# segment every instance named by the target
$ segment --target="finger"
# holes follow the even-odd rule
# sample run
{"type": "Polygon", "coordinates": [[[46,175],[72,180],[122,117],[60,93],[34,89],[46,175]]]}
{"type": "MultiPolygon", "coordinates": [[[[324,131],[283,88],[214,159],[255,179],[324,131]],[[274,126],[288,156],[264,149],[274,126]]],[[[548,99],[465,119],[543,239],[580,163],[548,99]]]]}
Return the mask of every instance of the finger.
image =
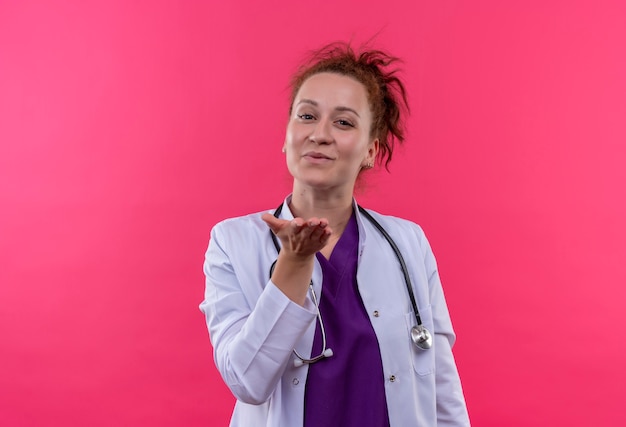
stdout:
{"type": "Polygon", "coordinates": [[[320,241],[324,246],[328,242],[330,238],[333,233],[331,228],[329,227],[325,227],[323,231],[322,236],[320,237],[320,241]]]}
{"type": "Polygon", "coordinates": [[[299,238],[306,240],[311,239],[313,235],[319,227],[319,219],[315,218],[311,218],[305,221],[303,219],[301,228],[299,232],[299,238]]]}
{"type": "Polygon", "coordinates": [[[324,227],[323,227],[320,219],[313,217],[315,218],[310,218],[307,223],[310,233],[311,237],[315,238],[319,238],[324,227]]]}
{"type": "Polygon", "coordinates": [[[317,226],[317,227],[311,234],[311,239],[312,239],[321,243],[325,245],[325,244],[328,240],[332,234],[332,230],[325,224],[321,224],[317,226]]]}
{"type": "Polygon", "coordinates": [[[301,229],[299,233],[299,237],[303,239],[311,239],[312,235],[319,226],[319,220],[316,218],[311,218],[303,222],[301,229]]]}
{"type": "Polygon", "coordinates": [[[320,219],[313,217],[314,218],[310,218],[307,222],[307,225],[310,227],[318,227],[320,224],[320,219]]]}
{"type": "Polygon", "coordinates": [[[307,229],[305,233],[302,233],[302,237],[306,237],[309,241],[313,242],[316,246],[320,244],[325,245],[326,241],[332,232],[329,228],[327,220],[323,219],[312,218],[307,221],[307,229]]]}
{"type": "Polygon", "coordinates": [[[320,218],[319,221],[318,230],[318,234],[316,234],[320,242],[324,245],[328,242],[329,239],[333,232],[329,225],[328,220],[325,218],[320,218]]]}
{"type": "Polygon", "coordinates": [[[272,215],[268,213],[264,213],[261,218],[267,224],[274,234],[277,234],[288,225],[289,221],[277,218],[272,215]]]}
{"type": "Polygon", "coordinates": [[[306,228],[306,222],[301,218],[297,217],[290,221],[290,228],[293,232],[295,234],[299,234],[303,231],[302,230],[306,228]]]}

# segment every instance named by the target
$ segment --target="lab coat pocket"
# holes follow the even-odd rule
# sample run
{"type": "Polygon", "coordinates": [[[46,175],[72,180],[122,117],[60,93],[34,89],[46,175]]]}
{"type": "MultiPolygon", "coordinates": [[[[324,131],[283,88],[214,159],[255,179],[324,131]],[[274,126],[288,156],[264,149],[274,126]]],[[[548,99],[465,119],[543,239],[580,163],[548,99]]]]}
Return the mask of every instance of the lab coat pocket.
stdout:
{"type": "MultiPolygon", "coordinates": [[[[412,361],[414,369],[418,375],[423,376],[433,374],[435,369],[435,346],[425,350],[419,348],[410,340],[410,345],[412,353],[412,361]]],[[[420,316],[422,323],[432,334],[433,332],[433,325],[431,307],[430,305],[425,307],[420,307],[420,316]]],[[[417,324],[414,312],[410,311],[405,317],[407,329],[407,333],[410,337],[412,327],[417,324]]]]}

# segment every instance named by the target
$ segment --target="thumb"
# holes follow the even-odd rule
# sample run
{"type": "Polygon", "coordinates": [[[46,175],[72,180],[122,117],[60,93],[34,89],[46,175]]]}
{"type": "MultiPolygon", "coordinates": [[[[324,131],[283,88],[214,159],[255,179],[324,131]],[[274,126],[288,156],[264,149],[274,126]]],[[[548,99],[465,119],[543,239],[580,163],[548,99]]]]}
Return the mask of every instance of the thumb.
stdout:
{"type": "Polygon", "coordinates": [[[289,222],[275,217],[271,214],[267,213],[264,213],[261,218],[269,227],[272,231],[274,234],[278,234],[281,229],[286,225],[284,224],[289,222]]]}

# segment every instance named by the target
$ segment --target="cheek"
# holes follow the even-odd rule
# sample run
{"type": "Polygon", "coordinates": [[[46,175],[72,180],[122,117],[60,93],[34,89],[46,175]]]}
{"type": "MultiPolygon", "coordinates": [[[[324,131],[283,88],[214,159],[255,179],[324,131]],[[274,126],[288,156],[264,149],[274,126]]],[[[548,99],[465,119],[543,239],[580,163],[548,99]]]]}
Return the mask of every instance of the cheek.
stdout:
{"type": "Polygon", "coordinates": [[[292,126],[288,126],[286,130],[285,137],[285,146],[292,146],[297,140],[297,133],[292,126]]]}
{"type": "Polygon", "coordinates": [[[298,164],[297,159],[294,150],[290,150],[288,146],[285,155],[285,162],[288,172],[289,170],[290,175],[295,176],[296,172],[297,174],[298,164]]]}
{"type": "Polygon", "coordinates": [[[285,158],[287,165],[293,164],[298,150],[296,143],[297,140],[294,137],[293,133],[288,130],[285,136],[285,140],[283,146],[283,150],[285,158]]]}
{"type": "Polygon", "coordinates": [[[350,141],[350,143],[346,146],[348,147],[347,151],[347,155],[351,158],[361,158],[367,154],[367,145],[368,141],[365,139],[360,137],[356,137],[350,141]]]}

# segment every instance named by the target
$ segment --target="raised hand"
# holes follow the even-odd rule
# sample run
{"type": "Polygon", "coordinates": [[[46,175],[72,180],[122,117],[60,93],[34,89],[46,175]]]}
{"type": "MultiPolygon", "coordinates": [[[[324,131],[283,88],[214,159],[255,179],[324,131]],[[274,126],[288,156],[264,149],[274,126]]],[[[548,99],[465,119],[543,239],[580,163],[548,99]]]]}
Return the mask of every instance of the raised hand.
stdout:
{"type": "Polygon", "coordinates": [[[300,218],[296,218],[291,221],[277,218],[267,212],[262,218],[281,241],[282,245],[282,250],[287,252],[296,257],[308,257],[313,255],[324,247],[330,238],[332,231],[328,225],[328,221],[324,218],[311,218],[307,220],[300,218]]]}
{"type": "Polygon", "coordinates": [[[307,220],[296,218],[291,221],[277,218],[267,213],[262,215],[262,219],[266,222],[282,243],[282,248],[278,257],[271,281],[286,295],[296,303],[304,305],[313,269],[315,253],[321,250],[328,242],[332,232],[325,218],[311,218],[307,220]]]}

